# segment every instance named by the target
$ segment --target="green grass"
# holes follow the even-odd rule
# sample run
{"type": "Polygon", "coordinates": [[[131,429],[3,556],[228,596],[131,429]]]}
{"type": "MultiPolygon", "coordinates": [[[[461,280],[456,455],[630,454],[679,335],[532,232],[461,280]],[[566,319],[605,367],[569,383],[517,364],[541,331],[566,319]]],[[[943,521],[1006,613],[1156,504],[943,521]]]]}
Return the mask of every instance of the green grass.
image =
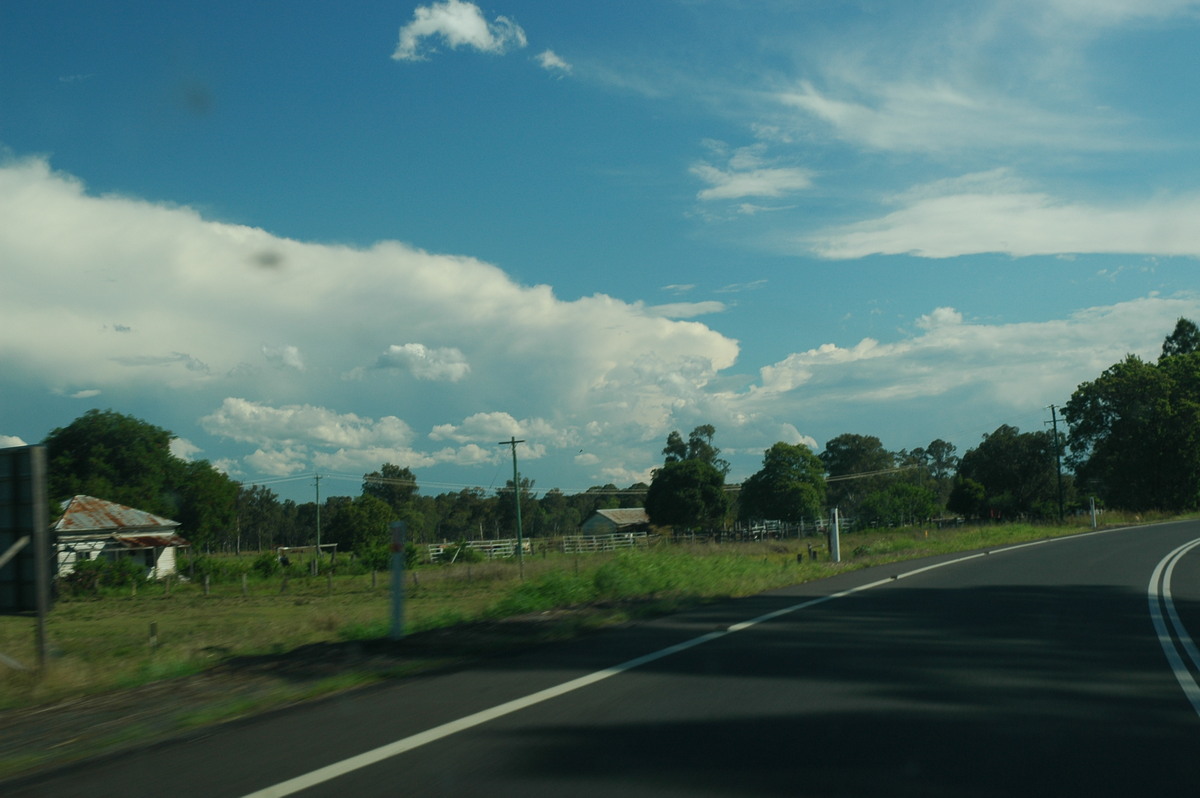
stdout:
{"type": "MultiPolygon", "coordinates": [[[[649,613],[662,613],[716,599],[749,595],[862,567],[928,555],[988,547],[1085,531],[1086,525],[1052,526],[1013,524],[938,530],[920,527],[845,535],[841,542],[843,563],[795,559],[824,538],[756,543],[667,545],[616,554],[552,555],[527,558],[521,581],[514,561],[421,568],[407,575],[406,630],[410,633],[576,607],[588,607],[585,619],[562,620],[563,635],[649,613]]],[[[51,655],[42,677],[0,666],[0,709],[32,705],[198,673],[231,657],[281,654],[307,644],[377,639],[388,634],[390,608],[389,577],[358,575],[327,577],[292,577],[283,593],[281,579],[248,579],[244,595],[241,580],[211,585],[207,596],[201,584],[175,582],[168,591],[161,585],[141,585],[135,595],[126,587],[95,598],[60,598],[47,623],[51,655]]],[[[2,615],[0,619],[0,652],[32,666],[35,661],[32,619],[2,615]]]]}

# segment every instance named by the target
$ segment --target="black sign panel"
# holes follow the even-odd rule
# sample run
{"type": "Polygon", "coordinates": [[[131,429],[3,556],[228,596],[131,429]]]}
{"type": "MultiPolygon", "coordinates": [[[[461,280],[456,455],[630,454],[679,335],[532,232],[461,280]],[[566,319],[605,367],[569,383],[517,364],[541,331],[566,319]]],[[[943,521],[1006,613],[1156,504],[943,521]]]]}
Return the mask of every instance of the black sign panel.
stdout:
{"type": "Polygon", "coordinates": [[[44,446],[28,446],[0,449],[0,561],[6,561],[0,569],[0,612],[44,611],[48,608],[50,587],[55,559],[48,517],[48,504],[46,496],[46,463],[44,446]]]}

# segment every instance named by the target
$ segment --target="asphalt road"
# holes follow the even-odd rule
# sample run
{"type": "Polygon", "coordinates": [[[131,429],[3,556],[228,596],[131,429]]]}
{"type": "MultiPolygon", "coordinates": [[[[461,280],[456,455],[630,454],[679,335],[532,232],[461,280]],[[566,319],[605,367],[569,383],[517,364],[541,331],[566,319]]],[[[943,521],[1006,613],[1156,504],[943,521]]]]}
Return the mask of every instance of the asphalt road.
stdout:
{"type": "Polygon", "coordinates": [[[1200,523],[1188,522],[1063,539],[959,560],[957,555],[871,569],[612,631],[459,671],[359,692],[216,730],[210,735],[53,774],[7,793],[5,798],[99,796],[518,796],[956,796],[1196,795],[1200,788],[1200,674],[1180,641],[1190,629],[1200,640],[1200,547],[1167,559],[1179,546],[1200,538],[1200,523]],[[1160,578],[1170,568],[1170,606],[1159,600],[1160,578]]]}

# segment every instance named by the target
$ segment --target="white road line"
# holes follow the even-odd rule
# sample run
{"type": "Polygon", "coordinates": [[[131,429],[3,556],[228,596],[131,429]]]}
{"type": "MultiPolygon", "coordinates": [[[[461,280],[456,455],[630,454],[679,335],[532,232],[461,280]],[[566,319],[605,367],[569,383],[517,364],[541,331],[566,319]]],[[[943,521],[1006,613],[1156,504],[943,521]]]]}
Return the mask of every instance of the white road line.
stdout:
{"type": "Polygon", "coordinates": [[[1200,668],[1200,654],[1176,612],[1171,592],[1171,579],[1175,565],[1190,550],[1200,545],[1200,538],[1181,546],[1171,552],[1158,563],[1153,572],[1148,588],[1148,594],[1151,618],[1161,646],[1177,681],[1196,712],[1200,716],[1200,686],[1180,653],[1181,647],[1196,668],[1200,668]]]}
{"type": "Polygon", "coordinates": [[[246,795],[244,798],[282,798],[441,739],[582,688],[619,674],[725,636],[804,609],[933,570],[990,555],[1008,552],[1047,542],[1073,540],[1117,530],[1100,530],[1084,534],[1010,546],[964,556],[926,566],[834,593],[798,603],[683,642],[455,720],[246,795]]]}

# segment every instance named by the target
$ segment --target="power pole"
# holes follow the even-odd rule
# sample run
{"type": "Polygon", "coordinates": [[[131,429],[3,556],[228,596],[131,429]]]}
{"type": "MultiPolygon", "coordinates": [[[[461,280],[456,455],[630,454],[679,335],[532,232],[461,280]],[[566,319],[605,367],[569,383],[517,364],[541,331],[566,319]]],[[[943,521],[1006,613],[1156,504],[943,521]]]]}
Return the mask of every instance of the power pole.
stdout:
{"type": "Polygon", "coordinates": [[[322,478],[320,474],[314,474],[314,480],[316,504],[316,540],[317,546],[316,550],[317,558],[319,561],[321,550],[321,510],[319,485],[322,478]]]}
{"type": "Polygon", "coordinates": [[[520,485],[517,464],[516,444],[526,442],[522,440],[517,440],[513,435],[509,441],[501,441],[498,445],[511,445],[513,464],[513,479],[516,516],[517,546],[517,553],[519,568],[519,577],[523,581],[523,540],[520,495],[520,485]]]}
{"type": "Polygon", "coordinates": [[[1052,421],[1047,423],[1052,424],[1055,447],[1056,459],[1058,504],[1059,510],[1059,519],[1060,525],[1064,520],[1064,500],[1062,476],[1062,458],[1061,448],[1057,426],[1056,406],[1052,404],[1049,407],[1052,413],[1052,421]]]}

